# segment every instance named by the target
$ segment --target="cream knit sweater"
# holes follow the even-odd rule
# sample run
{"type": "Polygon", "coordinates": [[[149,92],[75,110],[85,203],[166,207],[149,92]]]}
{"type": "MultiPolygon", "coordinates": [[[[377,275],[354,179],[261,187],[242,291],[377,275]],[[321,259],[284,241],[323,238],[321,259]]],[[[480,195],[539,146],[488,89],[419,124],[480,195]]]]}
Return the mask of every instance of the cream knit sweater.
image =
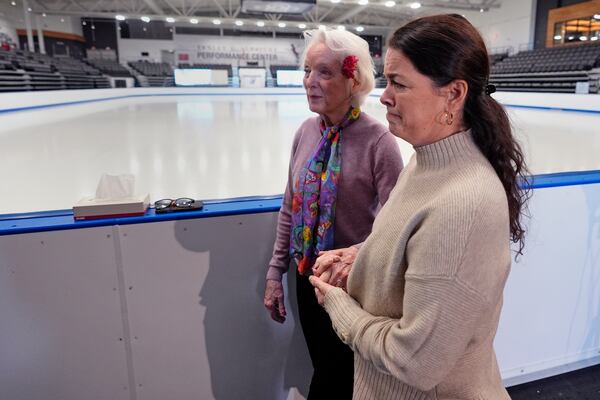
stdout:
{"type": "Polygon", "coordinates": [[[403,170],[389,199],[376,218],[372,232],[358,254],[348,282],[348,294],[338,288],[328,291],[324,305],[340,338],[355,351],[354,399],[384,400],[389,399],[453,399],[510,399],[502,384],[493,347],[493,342],[501,310],[503,289],[510,269],[509,224],[507,199],[501,183],[492,167],[473,142],[470,131],[465,131],[427,146],[418,147],[408,166],[403,170]]]}

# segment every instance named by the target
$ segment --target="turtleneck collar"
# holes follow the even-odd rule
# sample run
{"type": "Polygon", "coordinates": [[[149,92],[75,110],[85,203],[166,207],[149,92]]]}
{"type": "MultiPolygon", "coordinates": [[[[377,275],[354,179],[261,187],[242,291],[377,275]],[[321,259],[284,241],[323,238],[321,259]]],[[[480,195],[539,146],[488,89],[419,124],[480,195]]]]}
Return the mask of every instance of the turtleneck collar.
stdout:
{"type": "Polygon", "coordinates": [[[414,147],[417,159],[417,168],[433,169],[442,168],[457,160],[462,160],[471,158],[476,154],[480,152],[473,140],[470,129],[450,135],[443,139],[428,145],[414,147]]]}

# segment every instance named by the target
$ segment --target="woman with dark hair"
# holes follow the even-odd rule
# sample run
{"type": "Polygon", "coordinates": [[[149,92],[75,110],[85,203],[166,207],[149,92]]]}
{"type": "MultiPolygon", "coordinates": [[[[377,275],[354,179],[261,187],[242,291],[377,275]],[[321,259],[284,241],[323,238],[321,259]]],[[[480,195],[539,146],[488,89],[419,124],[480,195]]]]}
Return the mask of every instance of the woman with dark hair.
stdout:
{"type": "Polygon", "coordinates": [[[458,15],[440,15],[420,18],[395,31],[389,42],[384,72],[388,82],[380,101],[386,106],[390,132],[414,145],[415,154],[402,173],[389,199],[376,218],[372,232],[360,249],[349,276],[346,292],[317,277],[324,272],[324,267],[310,278],[320,303],[324,305],[340,338],[353,349],[355,356],[354,399],[510,399],[503,386],[493,347],[501,309],[503,290],[511,266],[510,241],[518,243],[518,254],[523,250],[524,229],[520,219],[527,196],[518,186],[525,170],[523,155],[513,136],[505,110],[490,95],[495,89],[488,84],[489,72],[488,54],[480,34],[466,19],[458,15]]]}

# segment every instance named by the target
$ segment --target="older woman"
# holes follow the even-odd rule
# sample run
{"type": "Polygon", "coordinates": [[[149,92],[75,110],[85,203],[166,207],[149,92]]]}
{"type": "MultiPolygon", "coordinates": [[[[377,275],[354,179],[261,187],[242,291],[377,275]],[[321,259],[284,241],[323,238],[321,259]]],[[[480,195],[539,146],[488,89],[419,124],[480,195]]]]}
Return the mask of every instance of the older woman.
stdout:
{"type": "MultiPolygon", "coordinates": [[[[305,72],[304,81],[309,107],[317,116],[306,120],[297,131],[293,143],[288,182],[279,216],[276,240],[268,271],[264,303],[274,321],[285,321],[284,291],[281,281],[291,259],[295,261],[297,268],[297,297],[300,319],[314,369],[308,399],[351,398],[353,383],[353,352],[339,340],[332,328],[329,318],[317,301],[313,289],[308,280],[314,262],[320,251],[336,248],[347,248],[338,254],[350,265],[357,250],[350,246],[362,242],[369,234],[377,211],[387,199],[403,165],[396,140],[386,127],[359,109],[374,86],[374,69],[366,41],[347,31],[307,31],[307,42],[302,64],[305,72]]],[[[343,287],[349,270],[341,267],[334,283],[343,287]]]]}
{"type": "Polygon", "coordinates": [[[338,335],[355,353],[354,399],[484,399],[489,400],[510,399],[502,384],[493,346],[501,309],[503,290],[511,265],[509,239],[523,247],[524,230],[519,219],[527,196],[518,188],[518,180],[524,170],[523,154],[512,135],[506,112],[490,95],[494,89],[488,82],[489,74],[488,54],[480,34],[466,19],[458,15],[439,15],[418,19],[395,31],[389,41],[384,71],[388,84],[380,100],[386,107],[391,132],[412,144],[416,152],[399,179],[388,201],[377,216],[372,232],[359,251],[348,280],[348,293],[314,276],[309,277],[319,299],[329,314],[338,335]]]}

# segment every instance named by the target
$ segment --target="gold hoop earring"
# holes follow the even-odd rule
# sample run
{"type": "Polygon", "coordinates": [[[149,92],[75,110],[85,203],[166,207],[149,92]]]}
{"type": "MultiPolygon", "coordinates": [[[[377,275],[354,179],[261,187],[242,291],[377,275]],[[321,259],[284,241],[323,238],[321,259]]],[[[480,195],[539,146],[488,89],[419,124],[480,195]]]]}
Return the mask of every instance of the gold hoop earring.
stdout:
{"type": "Polygon", "coordinates": [[[453,114],[451,112],[445,111],[447,112],[444,112],[445,119],[445,123],[450,126],[451,125],[453,124],[453,114]]]}

